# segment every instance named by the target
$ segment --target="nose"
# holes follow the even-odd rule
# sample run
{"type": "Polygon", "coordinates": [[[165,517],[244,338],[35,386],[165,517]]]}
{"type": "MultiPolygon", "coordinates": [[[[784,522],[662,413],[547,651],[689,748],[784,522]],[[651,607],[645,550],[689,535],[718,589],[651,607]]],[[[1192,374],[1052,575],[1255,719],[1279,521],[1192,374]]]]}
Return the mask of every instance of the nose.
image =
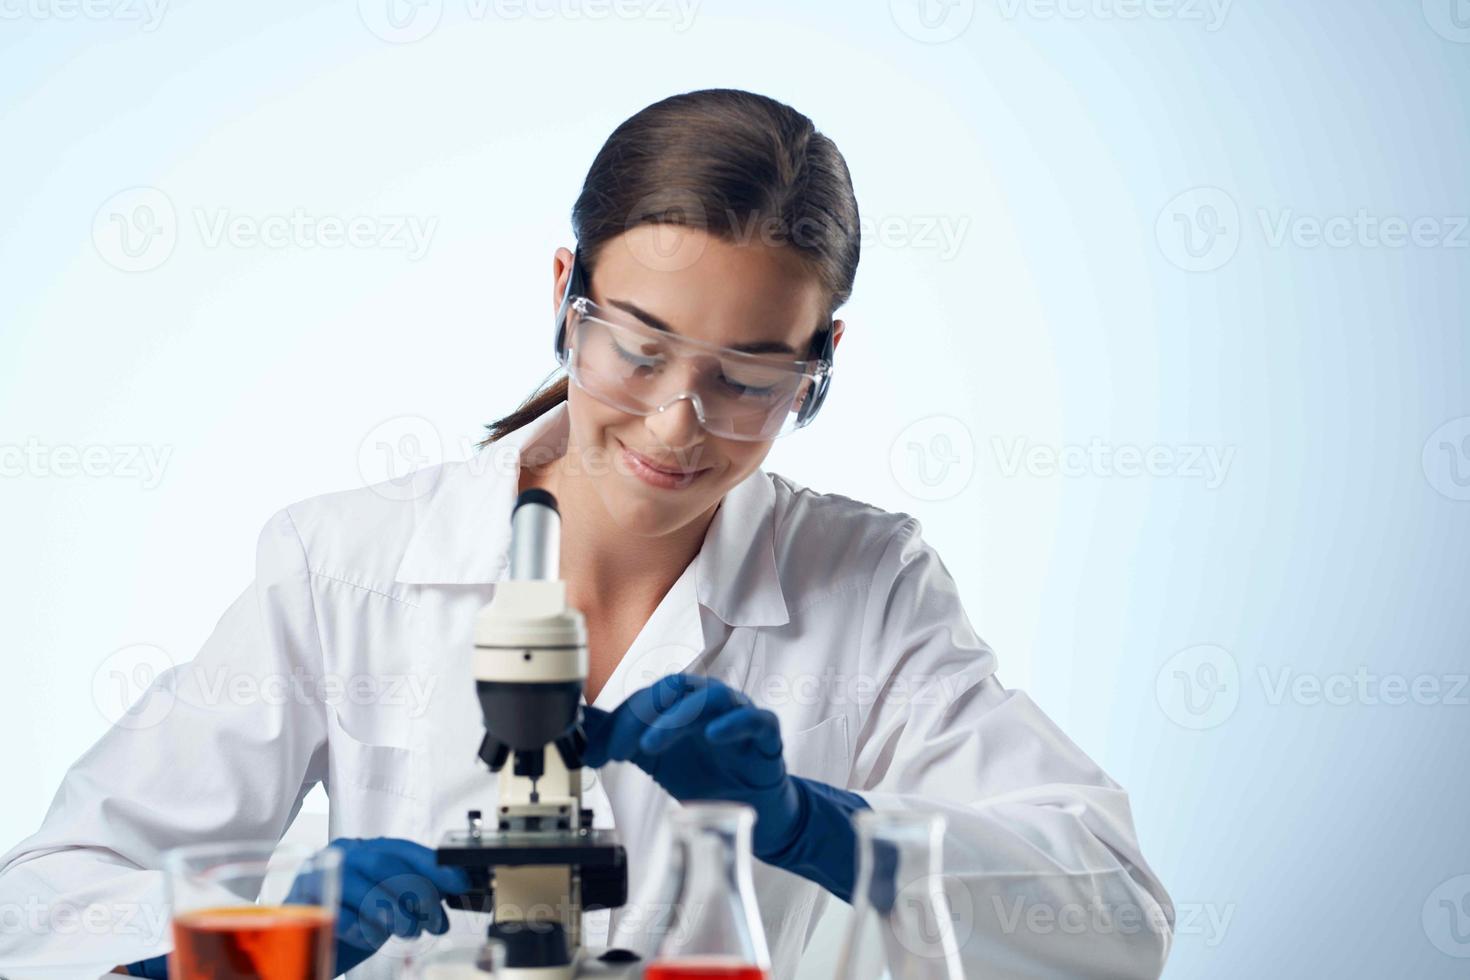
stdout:
{"type": "Polygon", "coordinates": [[[677,454],[679,466],[693,469],[704,465],[702,460],[697,458],[696,451],[702,439],[702,428],[692,394],[686,391],[672,396],[662,404],[661,409],[645,417],[645,426],[662,448],[677,454]]]}

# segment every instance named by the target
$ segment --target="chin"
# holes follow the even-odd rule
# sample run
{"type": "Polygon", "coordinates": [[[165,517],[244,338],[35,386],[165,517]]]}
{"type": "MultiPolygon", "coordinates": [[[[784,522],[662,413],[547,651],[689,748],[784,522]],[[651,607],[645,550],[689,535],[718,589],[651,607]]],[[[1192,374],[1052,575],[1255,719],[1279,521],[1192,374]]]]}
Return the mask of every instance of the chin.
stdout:
{"type": "Polygon", "coordinates": [[[624,531],[643,537],[661,537],[683,528],[711,506],[703,497],[672,501],[659,499],[641,491],[640,487],[618,487],[610,487],[603,495],[605,507],[615,523],[624,531]]]}

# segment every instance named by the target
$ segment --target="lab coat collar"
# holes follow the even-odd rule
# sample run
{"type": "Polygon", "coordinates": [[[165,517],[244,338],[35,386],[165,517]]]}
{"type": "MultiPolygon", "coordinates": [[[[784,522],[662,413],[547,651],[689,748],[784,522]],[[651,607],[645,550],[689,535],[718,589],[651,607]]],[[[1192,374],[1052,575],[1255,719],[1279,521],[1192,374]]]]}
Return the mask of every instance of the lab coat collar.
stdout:
{"type": "MultiPolygon", "coordinates": [[[[510,539],[510,516],[518,490],[520,458],[525,451],[545,445],[564,451],[568,431],[567,402],[563,402],[479,452],[474,458],[440,468],[432,489],[414,500],[418,509],[416,530],[399,565],[395,580],[402,583],[479,584],[498,582],[507,570],[510,539]]],[[[776,566],[774,488],[769,474],[759,467],[726,493],[708,529],[694,568],[697,601],[730,626],[782,625],[790,621],[776,566]]]]}

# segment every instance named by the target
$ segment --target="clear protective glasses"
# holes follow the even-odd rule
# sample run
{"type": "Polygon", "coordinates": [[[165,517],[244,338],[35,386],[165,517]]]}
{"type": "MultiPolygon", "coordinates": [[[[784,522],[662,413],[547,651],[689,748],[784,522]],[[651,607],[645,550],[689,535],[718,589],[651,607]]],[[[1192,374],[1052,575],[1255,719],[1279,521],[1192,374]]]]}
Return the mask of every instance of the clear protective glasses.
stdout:
{"type": "Polygon", "coordinates": [[[743,441],[766,441],[785,435],[810,423],[825,397],[831,374],[832,328],[817,331],[807,360],[739,351],[658,329],[623,311],[602,306],[589,299],[578,253],[558,317],[556,357],[574,383],[598,401],[626,413],[647,416],[670,409],[681,399],[689,400],[704,430],[717,437],[743,441]]]}

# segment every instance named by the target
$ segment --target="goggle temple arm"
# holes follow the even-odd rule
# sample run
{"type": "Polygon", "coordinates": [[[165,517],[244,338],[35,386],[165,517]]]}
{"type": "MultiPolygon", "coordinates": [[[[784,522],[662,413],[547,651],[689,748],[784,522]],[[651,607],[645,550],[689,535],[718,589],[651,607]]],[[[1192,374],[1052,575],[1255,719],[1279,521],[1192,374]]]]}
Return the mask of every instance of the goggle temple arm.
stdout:
{"type": "Polygon", "coordinates": [[[556,329],[554,340],[554,353],[558,364],[565,364],[566,356],[566,331],[571,299],[575,296],[587,295],[585,270],[580,259],[580,245],[574,251],[572,267],[557,315],[556,329]]]}
{"type": "Polygon", "coordinates": [[[833,326],[829,324],[814,335],[807,359],[820,361],[827,368],[813,390],[803,404],[798,414],[796,427],[805,426],[815,417],[826,397],[831,380],[835,346],[833,326]]]}

